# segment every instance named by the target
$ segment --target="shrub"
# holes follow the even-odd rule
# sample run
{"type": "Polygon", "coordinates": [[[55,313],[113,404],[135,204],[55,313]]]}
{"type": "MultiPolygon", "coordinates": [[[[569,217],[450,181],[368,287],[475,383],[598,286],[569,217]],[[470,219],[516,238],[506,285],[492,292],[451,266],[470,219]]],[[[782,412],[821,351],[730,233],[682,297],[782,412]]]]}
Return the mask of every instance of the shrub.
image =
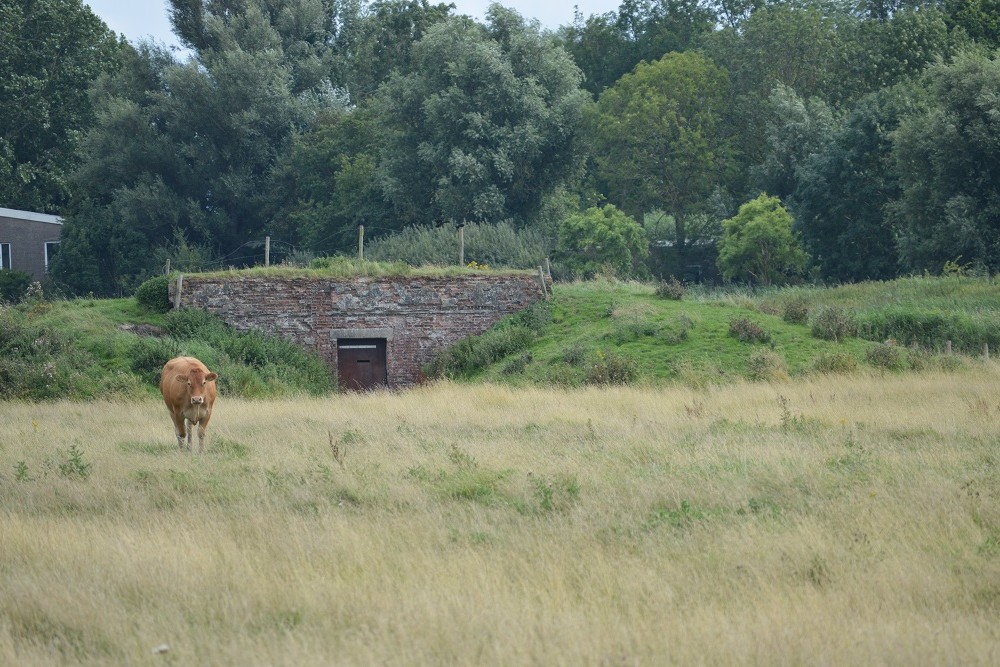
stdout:
{"type": "Polygon", "coordinates": [[[157,313],[165,313],[169,311],[171,307],[168,290],[170,280],[170,276],[157,276],[142,283],[137,289],[134,295],[135,299],[140,306],[147,311],[157,313]]]}
{"type": "Polygon", "coordinates": [[[782,311],[782,317],[785,322],[796,324],[807,324],[809,312],[808,303],[803,297],[796,297],[784,303],[782,311]]]}
{"type": "Polygon", "coordinates": [[[158,386],[161,372],[167,361],[181,354],[181,350],[177,342],[171,339],[151,337],[141,337],[134,342],[128,354],[131,358],[130,369],[138,375],[144,383],[154,386],[158,386]]]}
{"type": "Polygon", "coordinates": [[[754,343],[761,342],[767,342],[771,340],[770,334],[758,323],[745,317],[731,320],[729,331],[730,335],[735,337],[742,342],[754,343]]]}
{"type": "Polygon", "coordinates": [[[480,335],[466,338],[436,355],[432,362],[425,367],[424,372],[427,376],[433,378],[452,377],[471,374],[488,366],[511,354],[524,350],[535,340],[535,333],[526,326],[509,321],[480,335]]]}
{"type": "Polygon", "coordinates": [[[197,309],[185,309],[168,313],[165,330],[172,336],[180,340],[187,340],[196,339],[211,343],[221,340],[230,336],[230,329],[221,319],[205,311],[197,309]]]}
{"type": "Polygon", "coordinates": [[[875,367],[888,370],[893,370],[901,367],[902,356],[900,350],[897,346],[883,343],[877,343],[866,351],[866,359],[869,364],[875,367]]]}
{"type": "Polygon", "coordinates": [[[683,299],[686,289],[684,285],[676,277],[672,276],[669,279],[660,281],[656,286],[655,291],[656,295],[662,299],[675,300],[679,301],[683,299]]]}
{"type": "Polygon", "coordinates": [[[859,364],[858,360],[852,354],[845,352],[837,352],[833,353],[822,353],[814,360],[813,365],[814,370],[821,373],[849,373],[855,371],[859,364]]]}
{"type": "Polygon", "coordinates": [[[576,343],[564,349],[562,356],[562,361],[569,366],[575,367],[583,365],[586,359],[586,350],[583,345],[576,343]]]}
{"type": "Polygon", "coordinates": [[[7,269],[0,269],[0,301],[12,303],[19,303],[24,297],[32,281],[30,274],[22,271],[7,269]]]}
{"type": "Polygon", "coordinates": [[[634,359],[627,355],[609,350],[607,351],[598,351],[596,360],[589,368],[586,379],[587,384],[610,385],[626,385],[635,381],[638,376],[638,366],[634,359]]]}
{"type": "Polygon", "coordinates": [[[854,315],[842,308],[835,306],[825,306],[818,309],[813,315],[810,323],[811,333],[814,337],[824,340],[831,340],[839,342],[857,334],[858,327],[854,315]]]}
{"type": "Polygon", "coordinates": [[[756,381],[768,381],[788,379],[788,370],[784,358],[779,354],[769,349],[755,349],[748,361],[748,379],[756,381]]]}

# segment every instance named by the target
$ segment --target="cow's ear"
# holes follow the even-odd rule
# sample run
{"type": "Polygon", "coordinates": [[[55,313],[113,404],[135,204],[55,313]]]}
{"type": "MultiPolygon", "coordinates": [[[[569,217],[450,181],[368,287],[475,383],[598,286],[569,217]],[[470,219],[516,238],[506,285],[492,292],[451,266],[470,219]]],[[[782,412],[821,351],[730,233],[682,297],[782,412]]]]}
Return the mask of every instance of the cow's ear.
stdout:
{"type": "Polygon", "coordinates": [[[213,372],[206,374],[205,379],[207,381],[214,381],[218,378],[218,374],[214,372],[213,372]]]}

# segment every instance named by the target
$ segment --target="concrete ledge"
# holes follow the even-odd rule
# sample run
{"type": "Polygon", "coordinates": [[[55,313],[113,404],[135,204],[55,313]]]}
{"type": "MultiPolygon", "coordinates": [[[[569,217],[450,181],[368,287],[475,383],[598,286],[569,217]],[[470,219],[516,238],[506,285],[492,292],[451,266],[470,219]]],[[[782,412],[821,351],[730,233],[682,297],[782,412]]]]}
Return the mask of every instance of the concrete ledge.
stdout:
{"type": "Polygon", "coordinates": [[[353,328],[349,329],[334,329],[330,330],[330,340],[361,338],[383,338],[389,340],[393,339],[393,329],[389,328],[353,328]]]}

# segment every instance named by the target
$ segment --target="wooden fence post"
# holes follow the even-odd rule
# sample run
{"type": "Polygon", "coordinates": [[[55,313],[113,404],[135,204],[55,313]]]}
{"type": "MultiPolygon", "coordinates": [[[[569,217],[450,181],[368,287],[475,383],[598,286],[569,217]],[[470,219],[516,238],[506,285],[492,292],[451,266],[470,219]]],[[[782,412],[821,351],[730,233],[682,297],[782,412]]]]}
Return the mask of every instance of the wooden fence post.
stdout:
{"type": "Polygon", "coordinates": [[[945,343],[945,354],[949,357],[952,353],[952,341],[948,339],[945,343]]]}
{"type": "Polygon", "coordinates": [[[179,273],[177,277],[176,289],[174,297],[174,309],[179,311],[181,303],[181,296],[183,280],[183,274],[179,273]]]}
{"type": "Polygon", "coordinates": [[[364,223],[358,225],[358,259],[363,261],[364,257],[364,223]]]}
{"type": "Polygon", "coordinates": [[[264,266],[267,267],[269,266],[270,254],[270,236],[266,236],[265,241],[265,257],[264,266]]]}
{"type": "Polygon", "coordinates": [[[544,297],[547,301],[549,299],[549,295],[546,282],[545,274],[542,266],[539,266],[538,269],[539,278],[544,297]]]}

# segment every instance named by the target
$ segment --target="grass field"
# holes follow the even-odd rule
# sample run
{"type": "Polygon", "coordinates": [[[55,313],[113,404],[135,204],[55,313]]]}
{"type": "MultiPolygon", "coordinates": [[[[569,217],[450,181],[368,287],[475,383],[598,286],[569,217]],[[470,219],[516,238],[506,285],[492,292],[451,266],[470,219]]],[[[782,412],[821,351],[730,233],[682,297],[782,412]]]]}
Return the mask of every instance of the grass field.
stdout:
{"type": "Polygon", "coordinates": [[[996,364],[978,362],[956,372],[812,377],[778,383],[685,388],[546,389],[436,384],[408,392],[262,401],[219,398],[204,457],[177,451],[165,408],[152,400],[0,404],[0,665],[413,665],[550,665],[777,664],[994,665],[1000,663],[1000,378],[996,364]]]}

